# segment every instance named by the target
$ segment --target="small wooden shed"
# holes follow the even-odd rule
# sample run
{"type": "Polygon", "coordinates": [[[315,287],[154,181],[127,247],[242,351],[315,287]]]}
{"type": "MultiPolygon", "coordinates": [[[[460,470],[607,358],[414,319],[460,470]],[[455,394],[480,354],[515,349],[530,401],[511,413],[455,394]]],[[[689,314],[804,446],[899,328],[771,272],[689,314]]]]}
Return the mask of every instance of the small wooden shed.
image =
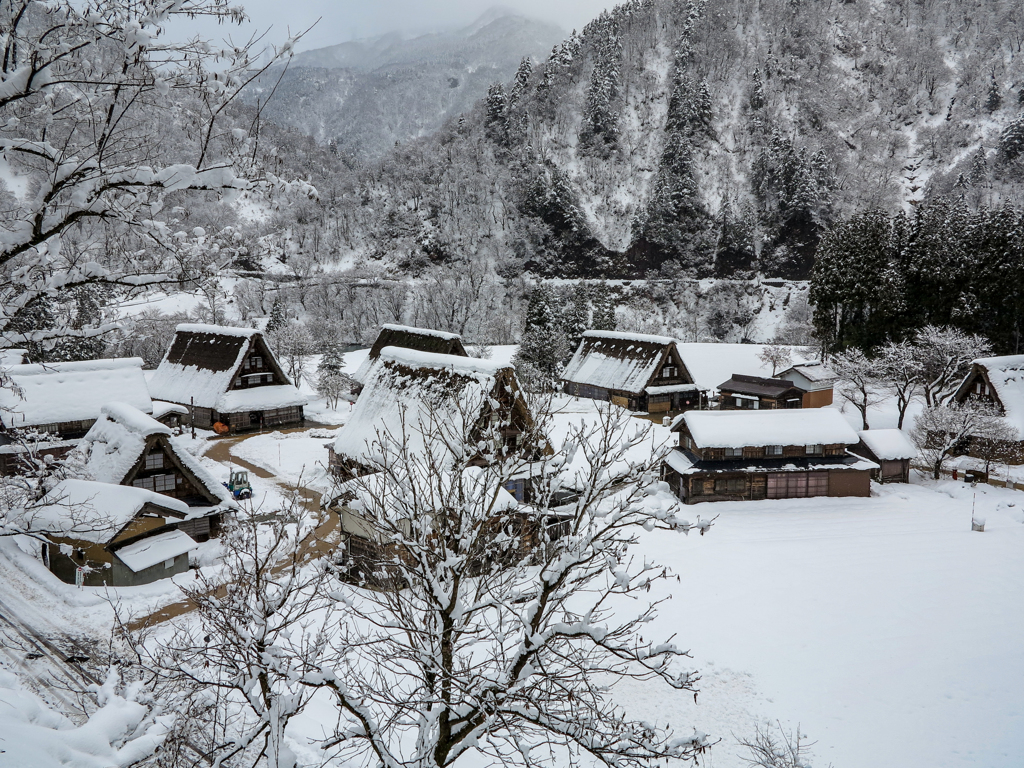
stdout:
{"type": "Polygon", "coordinates": [[[872,471],[872,479],[880,483],[890,483],[894,482],[909,483],[910,464],[918,455],[917,449],[901,429],[867,429],[858,433],[860,440],[850,451],[879,464],[878,469],[872,471]]]}

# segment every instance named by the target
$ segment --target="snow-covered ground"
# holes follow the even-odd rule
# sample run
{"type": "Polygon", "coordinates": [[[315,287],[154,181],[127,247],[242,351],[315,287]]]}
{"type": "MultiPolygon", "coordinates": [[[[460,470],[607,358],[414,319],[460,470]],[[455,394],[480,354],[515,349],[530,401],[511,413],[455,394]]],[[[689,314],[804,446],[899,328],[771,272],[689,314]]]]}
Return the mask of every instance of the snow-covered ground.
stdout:
{"type": "MultiPolygon", "coordinates": [[[[652,589],[651,598],[670,597],[649,629],[653,638],[675,635],[677,643],[690,648],[702,679],[698,701],[665,688],[624,684],[616,692],[617,701],[634,713],[688,734],[694,727],[720,740],[705,763],[716,768],[738,768],[745,763],[737,739],[752,736],[756,724],[769,721],[805,731],[815,743],[813,764],[850,768],[897,765],[903,768],[1019,767],[1024,751],[1024,643],[1024,603],[1019,596],[1024,570],[1024,492],[948,481],[933,483],[916,476],[912,485],[874,486],[872,498],[794,500],[706,504],[686,509],[691,519],[718,515],[709,535],[642,534],[634,555],[668,565],[677,577],[652,589]],[[970,531],[972,511],[987,520],[984,533],[970,531]]],[[[50,634],[73,632],[103,638],[113,612],[102,589],[79,589],[57,582],[29,552],[10,541],[0,541],[0,575],[5,585],[3,600],[26,621],[50,634]]],[[[256,435],[231,444],[232,455],[275,473],[275,479],[251,476],[257,506],[280,504],[283,484],[313,485],[322,472],[332,428],[256,435]]],[[[122,607],[141,614],[178,599],[173,580],[115,591],[122,607]]],[[[594,418],[593,402],[558,396],[551,438],[558,444],[572,423],[594,418]]],[[[0,698],[30,713],[33,705],[9,677],[0,677],[0,698]]],[[[318,728],[316,709],[294,722],[297,744],[318,728]]],[[[894,426],[896,412],[887,404],[869,414],[874,427],[894,426]]],[[[332,413],[320,402],[316,419],[336,425],[345,422],[347,403],[332,413]]],[[[196,554],[206,568],[216,568],[216,542],[196,554]]],[[[346,369],[355,370],[367,351],[347,353],[346,369]]],[[[650,445],[672,439],[668,430],[657,424],[650,445]]],[[[515,347],[496,347],[491,360],[510,358],[515,347]]],[[[845,417],[859,428],[859,414],[847,407],[845,417]]],[[[203,457],[210,469],[226,475],[227,468],[203,457]]],[[[57,728],[72,727],[51,717],[57,728]]]]}

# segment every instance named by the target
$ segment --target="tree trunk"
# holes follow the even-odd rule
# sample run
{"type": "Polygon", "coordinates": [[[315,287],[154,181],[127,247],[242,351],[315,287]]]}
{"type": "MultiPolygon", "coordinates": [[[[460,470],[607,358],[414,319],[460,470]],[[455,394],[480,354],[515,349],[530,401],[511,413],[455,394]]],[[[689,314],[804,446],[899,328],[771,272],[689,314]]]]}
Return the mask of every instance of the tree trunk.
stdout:
{"type": "Polygon", "coordinates": [[[941,471],[942,459],[941,457],[935,461],[933,469],[933,479],[939,480],[941,476],[941,471]]]}

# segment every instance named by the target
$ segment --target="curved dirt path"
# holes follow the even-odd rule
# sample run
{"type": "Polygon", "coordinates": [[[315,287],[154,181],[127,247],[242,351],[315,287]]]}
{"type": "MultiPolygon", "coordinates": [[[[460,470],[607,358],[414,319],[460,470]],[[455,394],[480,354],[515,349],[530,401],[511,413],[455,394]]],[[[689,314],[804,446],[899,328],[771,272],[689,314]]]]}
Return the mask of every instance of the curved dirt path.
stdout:
{"type": "MultiPolygon", "coordinates": [[[[301,505],[315,516],[327,515],[325,519],[299,543],[300,559],[307,561],[327,555],[336,548],[340,540],[339,517],[335,512],[321,509],[321,492],[302,486],[295,487],[277,480],[277,476],[264,468],[236,456],[232,451],[232,447],[260,432],[237,437],[216,438],[204,455],[223,464],[233,464],[243,467],[258,478],[274,480],[277,485],[287,492],[297,491],[301,505]]],[[[164,622],[192,611],[197,607],[192,600],[182,600],[163,607],[145,616],[132,619],[126,626],[130,630],[135,631],[164,622]]],[[[324,425],[280,431],[296,432],[324,426],[324,425]]]]}

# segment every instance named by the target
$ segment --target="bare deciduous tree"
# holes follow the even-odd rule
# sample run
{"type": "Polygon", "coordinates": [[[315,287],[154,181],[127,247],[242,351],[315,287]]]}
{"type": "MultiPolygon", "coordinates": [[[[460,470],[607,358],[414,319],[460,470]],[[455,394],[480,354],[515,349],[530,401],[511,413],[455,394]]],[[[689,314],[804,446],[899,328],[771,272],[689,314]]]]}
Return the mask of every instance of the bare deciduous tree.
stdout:
{"type": "Polygon", "coordinates": [[[948,399],[960,383],[974,359],[990,354],[991,346],[985,338],[975,334],[969,334],[952,327],[938,327],[930,325],[919,330],[913,340],[914,353],[919,367],[920,384],[927,406],[939,405],[948,399]]]}
{"type": "Polygon", "coordinates": [[[771,377],[774,378],[779,370],[787,368],[792,363],[792,354],[789,347],[779,344],[773,343],[765,345],[757,358],[765,365],[771,365],[772,370],[771,377]]]}
{"type": "Polygon", "coordinates": [[[830,365],[839,378],[835,388],[843,398],[857,409],[861,416],[863,429],[869,429],[868,410],[884,400],[884,394],[879,391],[882,384],[877,363],[867,358],[860,350],[850,349],[835,355],[830,361],[830,365]]]}
{"type": "Polygon", "coordinates": [[[1006,437],[1005,420],[1001,418],[998,410],[991,402],[975,399],[969,399],[962,403],[952,403],[947,406],[931,406],[926,408],[916,420],[910,435],[922,458],[932,470],[934,479],[939,479],[945,462],[951,455],[967,450],[970,440],[998,440],[1006,437]]]}

